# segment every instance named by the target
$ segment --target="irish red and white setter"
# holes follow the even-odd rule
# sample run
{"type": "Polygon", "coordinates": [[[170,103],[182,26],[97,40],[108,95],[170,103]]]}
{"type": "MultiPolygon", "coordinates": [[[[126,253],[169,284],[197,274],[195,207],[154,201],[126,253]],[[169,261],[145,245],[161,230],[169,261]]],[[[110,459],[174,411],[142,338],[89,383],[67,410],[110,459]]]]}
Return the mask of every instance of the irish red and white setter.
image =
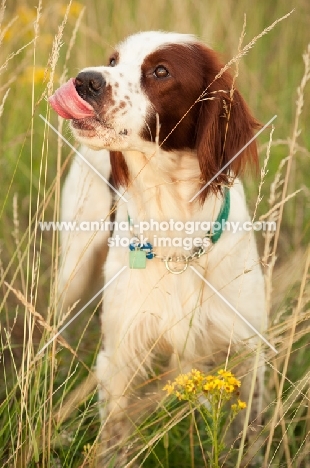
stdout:
{"type": "Polygon", "coordinates": [[[243,397],[247,402],[254,374],[256,380],[251,409],[250,422],[255,429],[260,425],[263,381],[263,356],[259,361],[258,369],[254,369],[254,357],[260,338],[235,312],[233,307],[261,334],[266,328],[263,277],[253,233],[242,229],[243,224],[250,221],[240,177],[247,165],[256,168],[259,163],[255,141],[234,157],[250,140],[259,126],[234,84],[232,76],[223,66],[217,54],[191,35],[159,32],[142,32],[128,38],[117,47],[110,57],[107,66],[85,68],[76,77],[58,89],[49,101],[59,115],[70,120],[74,137],[82,144],[81,153],[96,168],[97,174],[76,155],[64,186],[61,218],[94,221],[106,218],[112,205],[116,206],[114,231],[63,233],[61,289],[67,289],[67,304],[81,296],[89,287],[88,281],[96,265],[104,263],[103,275],[97,274],[96,279],[109,284],[104,293],[101,321],[103,341],[97,360],[97,372],[106,453],[111,452],[115,458],[115,466],[125,467],[126,447],[125,441],[133,421],[128,402],[135,398],[136,385],[155,376],[160,361],[169,377],[194,367],[206,370],[225,364],[236,351],[246,350],[249,356],[235,371],[242,380],[243,397]],[[108,178],[123,196],[112,196],[108,187],[99,177],[98,172],[108,178]],[[205,226],[215,221],[225,227],[215,231],[205,226]],[[238,223],[239,228],[233,232],[228,223],[238,223]],[[107,243],[109,250],[104,262],[107,243]],[[216,294],[209,284],[221,294],[216,294]]]}

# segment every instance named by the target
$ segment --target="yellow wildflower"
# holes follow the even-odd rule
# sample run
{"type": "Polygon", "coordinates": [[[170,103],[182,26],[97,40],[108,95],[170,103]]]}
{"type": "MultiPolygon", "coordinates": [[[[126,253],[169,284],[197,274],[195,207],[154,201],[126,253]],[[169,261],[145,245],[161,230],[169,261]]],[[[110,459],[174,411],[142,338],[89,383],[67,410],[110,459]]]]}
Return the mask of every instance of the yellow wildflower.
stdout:
{"type": "Polygon", "coordinates": [[[6,43],[16,37],[26,33],[27,37],[29,40],[33,38],[33,23],[35,22],[37,15],[35,8],[31,8],[25,5],[24,5],[17,8],[16,13],[16,21],[15,18],[8,24],[3,26],[3,39],[6,43]]]}
{"type": "Polygon", "coordinates": [[[17,8],[17,15],[22,23],[26,25],[36,20],[37,14],[37,13],[35,8],[31,8],[25,5],[23,5],[17,8]]]}
{"type": "Polygon", "coordinates": [[[215,390],[216,388],[220,390],[223,389],[223,388],[225,384],[225,382],[224,381],[217,378],[216,378],[213,383],[215,390]]]}
{"type": "Polygon", "coordinates": [[[233,385],[227,384],[225,386],[225,391],[228,393],[232,393],[235,389],[235,387],[233,385]]]}
{"type": "Polygon", "coordinates": [[[186,391],[189,393],[196,393],[195,388],[195,386],[193,382],[191,382],[187,384],[186,387],[186,391]]]}
{"type": "Polygon", "coordinates": [[[167,392],[169,396],[170,395],[174,392],[174,384],[171,384],[169,380],[168,382],[163,388],[163,390],[167,392]]]}
{"type": "Polygon", "coordinates": [[[223,378],[232,377],[232,373],[230,371],[226,371],[223,369],[222,369],[218,371],[218,374],[222,376],[223,378]]]}
{"type": "Polygon", "coordinates": [[[231,372],[222,369],[217,372],[217,375],[206,375],[196,369],[192,369],[192,371],[186,374],[179,374],[173,383],[169,382],[163,389],[170,395],[174,394],[177,398],[187,400],[191,399],[191,395],[199,394],[203,392],[208,395],[208,399],[214,396],[216,398],[222,397],[224,400],[228,400],[232,398],[232,394],[240,387],[241,383],[231,372]]]}
{"type": "Polygon", "coordinates": [[[49,73],[47,69],[43,67],[35,66],[37,67],[35,67],[30,66],[25,69],[21,78],[22,82],[25,83],[30,83],[34,82],[34,84],[42,84],[48,77],[49,73]]]}
{"type": "Polygon", "coordinates": [[[200,384],[204,379],[204,375],[198,370],[197,369],[193,369],[191,373],[194,381],[196,384],[200,384]]]}
{"type": "Polygon", "coordinates": [[[238,388],[241,386],[241,382],[229,371],[222,369],[217,372],[216,375],[207,375],[196,369],[192,369],[192,371],[185,374],[180,374],[172,383],[169,381],[164,388],[168,395],[173,395],[179,400],[184,400],[194,404],[195,406],[202,414],[207,416],[204,420],[206,424],[206,428],[212,444],[218,448],[214,451],[216,463],[211,466],[219,466],[218,461],[218,457],[224,446],[223,441],[219,439],[221,430],[219,422],[225,417],[227,420],[224,431],[226,432],[229,426],[239,413],[242,410],[247,407],[246,403],[240,400],[238,388]],[[233,399],[235,403],[231,404],[231,413],[227,419],[225,414],[224,409],[228,402],[233,399]],[[200,396],[203,396],[207,404],[201,406],[200,396]]]}
{"type": "MultiPolygon", "coordinates": [[[[73,1],[70,8],[69,15],[74,17],[77,18],[81,12],[83,8],[83,5],[80,3],[76,1],[73,1]]],[[[60,13],[63,17],[65,15],[67,8],[67,6],[65,5],[61,5],[60,8],[60,13]]]]}
{"type": "Polygon", "coordinates": [[[181,386],[185,385],[188,381],[188,376],[185,374],[180,374],[177,378],[176,376],[175,382],[176,384],[181,386]]]}
{"type": "Polygon", "coordinates": [[[240,411],[241,410],[246,408],[247,406],[246,402],[244,402],[239,399],[238,399],[237,403],[231,405],[231,408],[235,413],[240,411]]]}
{"type": "Polygon", "coordinates": [[[238,407],[241,409],[245,409],[247,407],[246,402],[244,402],[238,399],[238,407]]]}
{"type": "Polygon", "coordinates": [[[203,385],[203,390],[208,391],[206,392],[214,390],[214,383],[212,382],[208,382],[210,383],[205,383],[207,384],[203,385]]]}
{"type": "Polygon", "coordinates": [[[232,376],[227,379],[227,383],[230,385],[232,385],[236,387],[240,387],[241,383],[239,380],[232,376]]]}

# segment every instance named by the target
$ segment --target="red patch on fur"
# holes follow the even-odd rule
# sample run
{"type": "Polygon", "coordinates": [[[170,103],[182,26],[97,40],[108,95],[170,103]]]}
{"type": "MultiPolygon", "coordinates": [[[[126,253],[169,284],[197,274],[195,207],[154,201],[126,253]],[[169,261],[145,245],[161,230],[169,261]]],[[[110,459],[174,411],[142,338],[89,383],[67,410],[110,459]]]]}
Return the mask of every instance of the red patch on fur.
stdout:
{"type": "MultiPolygon", "coordinates": [[[[166,151],[191,149],[196,150],[201,172],[202,186],[209,182],[246,144],[254,135],[254,131],[261,126],[251,114],[245,102],[238,91],[234,88],[233,79],[228,71],[221,73],[223,66],[215,52],[199,43],[190,44],[170,44],[158,49],[144,59],[141,72],[143,88],[151,103],[148,120],[141,136],[146,140],[156,140],[156,114],[158,114],[160,123],[159,136],[159,144],[166,151]],[[170,75],[161,79],[156,77],[154,72],[159,65],[165,67],[170,75]]],[[[202,204],[209,193],[220,191],[223,185],[228,185],[231,178],[242,174],[247,164],[258,169],[258,157],[256,143],[252,142],[199,196],[202,204]]],[[[118,185],[128,185],[128,169],[124,158],[111,156],[114,182],[118,185]],[[122,159],[122,164],[118,168],[116,162],[122,159]]]]}
{"type": "Polygon", "coordinates": [[[127,188],[129,181],[129,170],[122,152],[118,151],[110,151],[111,172],[113,184],[117,187],[122,186],[127,188]]]}

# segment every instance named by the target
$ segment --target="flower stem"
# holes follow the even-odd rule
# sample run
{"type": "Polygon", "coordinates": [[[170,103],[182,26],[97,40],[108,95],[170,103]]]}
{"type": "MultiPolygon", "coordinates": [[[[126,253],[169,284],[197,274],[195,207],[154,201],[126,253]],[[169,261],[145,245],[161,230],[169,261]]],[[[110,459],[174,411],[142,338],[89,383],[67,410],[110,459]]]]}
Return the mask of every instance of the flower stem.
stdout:
{"type": "Polygon", "coordinates": [[[215,400],[212,405],[212,409],[213,417],[212,416],[213,422],[213,451],[212,449],[213,458],[212,467],[215,468],[219,468],[219,456],[218,435],[218,429],[219,403],[215,397],[215,400]]]}

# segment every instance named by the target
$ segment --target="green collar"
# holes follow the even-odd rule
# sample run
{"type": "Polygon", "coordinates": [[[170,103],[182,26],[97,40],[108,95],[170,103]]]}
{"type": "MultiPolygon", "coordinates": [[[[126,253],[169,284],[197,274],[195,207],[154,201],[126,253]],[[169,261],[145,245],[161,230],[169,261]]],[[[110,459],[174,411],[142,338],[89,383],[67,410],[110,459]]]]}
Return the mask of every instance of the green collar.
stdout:
{"type": "MultiPolygon", "coordinates": [[[[230,191],[228,187],[224,187],[223,202],[219,213],[215,222],[217,226],[220,225],[220,229],[217,229],[214,233],[210,230],[206,233],[205,237],[209,238],[214,245],[220,238],[223,232],[223,227],[228,219],[230,211],[230,191]]],[[[147,249],[151,252],[147,255],[153,255],[146,258],[154,258],[155,254],[153,252],[153,246],[149,243],[142,245],[133,243],[129,245],[129,250],[143,249],[147,249]]],[[[128,221],[131,231],[133,228],[133,221],[128,212],[128,221]]]]}
{"type": "Polygon", "coordinates": [[[225,223],[228,219],[230,210],[230,192],[229,188],[225,187],[224,190],[223,198],[223,202],[221,208],[221,209],[216,220],[217,226],[219,222],[221,226],[221,228],[220,229],[215,231],[215,232],[208,231],[207,236],[208,237],[210,237],[212,243],[215,244],[220,238],[223,232],[223,227],[225,223]]]}

